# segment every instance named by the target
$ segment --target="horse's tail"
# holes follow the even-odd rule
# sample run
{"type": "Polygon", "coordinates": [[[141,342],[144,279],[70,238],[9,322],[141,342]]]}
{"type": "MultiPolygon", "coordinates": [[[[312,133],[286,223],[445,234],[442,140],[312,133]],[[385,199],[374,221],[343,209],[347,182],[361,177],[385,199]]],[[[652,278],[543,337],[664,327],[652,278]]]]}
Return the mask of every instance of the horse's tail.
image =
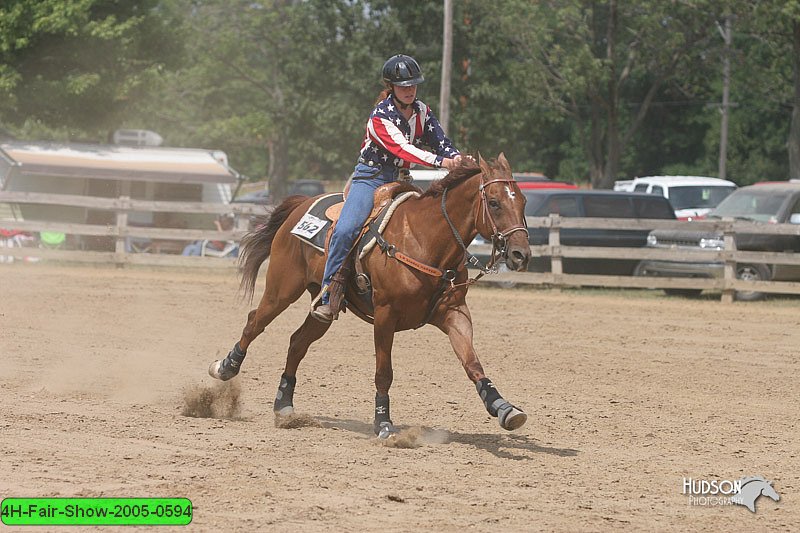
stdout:
{"type": "Polygon", "coordinates": [[[245,297],[252,301],[253,294],[260,267],[270,255],[273,241],[276,233],[292,211],[301,203],[305,201],[308,197],[300,195],[295,195],[287,198],[268,215],[261,216],[256,222],[256,228],[244,236],[241,242],[238,263],[239,270],[241,277],[240,290],[245,297]]]}

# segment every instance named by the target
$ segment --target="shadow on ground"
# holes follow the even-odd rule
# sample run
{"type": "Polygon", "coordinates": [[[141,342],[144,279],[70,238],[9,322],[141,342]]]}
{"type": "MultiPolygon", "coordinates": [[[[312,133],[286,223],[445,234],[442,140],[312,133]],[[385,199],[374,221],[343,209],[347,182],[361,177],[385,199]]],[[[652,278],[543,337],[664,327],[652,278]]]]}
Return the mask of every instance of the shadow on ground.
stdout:
{"type": "MultiPolygon", "coordinates": [[[[528,460],[533,458],[532,454],[546,454],[563,457],[573,457],[578,455],[579,450],[568,448],[560,448],[540,445],[532,438],[526,435],[507,433],[461,433],[444,429],[423,427],[422,432],[422,442],[431,445],[453,443],[468,445],[484,450],[500,458],[516,460],[528,460]],[[522,454],[518,452],[528,452],[528,454],[522,454]]],[[[375,438],[372,424],[359,420],[324,417],[314,417],[323,428],[335,428],[352,432],[371,438],[375,438]]],[[[410,429],[410,426],[397,425],[401,431],[410,429]]]]}

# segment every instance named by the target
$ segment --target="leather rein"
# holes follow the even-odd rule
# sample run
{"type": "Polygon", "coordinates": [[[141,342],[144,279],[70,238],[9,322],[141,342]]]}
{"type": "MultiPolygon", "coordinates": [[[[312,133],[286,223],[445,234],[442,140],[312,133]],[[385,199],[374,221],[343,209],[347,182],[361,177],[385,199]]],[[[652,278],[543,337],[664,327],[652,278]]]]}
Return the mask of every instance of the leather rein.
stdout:
{"type": "Polygon", "coordinates": [[[447,188],[443,189],[441,207],[442,213],[450,228],[453,235],[464,253],[464,260],[462,264],[468,263],[479,269],[480,273],[473,278],[468,279],[465,283],[456,285],[454,282],[459,269],[448,269],[444,270],[426,264],[396,250],[395,246],[385,241],[379,233],[370,224],[370,228],[376,236],[376,241],[381,250],[389,256],[421,272],[441,279],[445,283],[450,283],[449,290],[454,290],[457,286],[473,284],[485,274],[498,272],[496,263],[498,259],[507,255],[508,237],[516,231],[527,231],[527,224],[516,224],[503,231],[499,230],[488,206],[488,200],[486,194],[486,188],[493,183],[505,183],[509,185],[516,182],[512,179],[494,179],[484,183],[482,173],[479,188],[483,219],[488,221],[492,229],[492,250],[489,262],[485,267],[478,258],[469,252],[467,247],[447,213],[446,204],[447,188]]]}

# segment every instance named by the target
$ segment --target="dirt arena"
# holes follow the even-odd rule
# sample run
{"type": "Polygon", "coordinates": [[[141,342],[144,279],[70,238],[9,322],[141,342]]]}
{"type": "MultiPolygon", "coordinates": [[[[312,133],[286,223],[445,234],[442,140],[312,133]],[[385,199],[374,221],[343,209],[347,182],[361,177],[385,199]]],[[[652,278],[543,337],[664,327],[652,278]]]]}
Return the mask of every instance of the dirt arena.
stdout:
{"type": "Polygon", "coordinates": [[[240,335],[249,306],[236,298],[238,283],[234,273],[54,266],[39,263],[0,266],[0,497],[45,496],[189,497],[196,508],[190,530],[280,531],[555,531],[781,531],[800,530],[800,383],[800,299],[723,305],[717,300],[670,299],[654,292],[504,290],[479,286],[470,291],[476,342],[484,367],[505,397],[528,412],[528,425],[510,434],[488,416],[442,333],[430,327],[396,336],[392,418],[406,433],[403,448],[381,446],[371,433],[374,361],[371,328],[348,314],[313,348],[300,368],[294,406],[309,417],[299,428],[277,429],[271,410],[289,337],[307,312],[305,299],[286,311],[251,347],[241,375],[221,388],[205,373],[209,362],[226,354],[240,335]],[[683,479],[735,479],[758,474],[773,482],[781,501],[760,497],[755,515],[742,506],[690,506],[682,490],[683,479]],[[209,408],[216,417],[186,417],[187,400],[191,409],[209,408]]]}

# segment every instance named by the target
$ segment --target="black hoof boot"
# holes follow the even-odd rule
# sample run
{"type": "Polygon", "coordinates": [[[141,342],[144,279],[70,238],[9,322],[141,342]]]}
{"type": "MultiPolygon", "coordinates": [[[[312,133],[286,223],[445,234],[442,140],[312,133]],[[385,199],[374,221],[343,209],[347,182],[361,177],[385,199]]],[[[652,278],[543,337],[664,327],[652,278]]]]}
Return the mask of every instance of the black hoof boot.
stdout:
{"type": "Polygon", "coordinates": [[[387,439],[397,435],[398,431],[393,424],[390,418],[390,413],[389,396],[376,393],[375,404],[374,432],[379,439],[387,439]]]}
{"type": "Polygon", "coordinates": [[[293,402],[293,395],[296,382],[296,377],[289,377],[283,374],[281,380],[274,404],[274,414],[281,416],[287,416],[294,413],[293,402]]]}
{"type": "Polygon", "coordinates": [[[476,383],[476,388],[489,414],[494,417],[497,417],[499,423],[502,428],[510,431],[517,429],[526,423],[527,419],[527,415],[518,408],[506,401],[497,391],[493,383],[487,378],[483,378],[476,383]]]}
{"type": "Polygon", "coordinates": [[[242,363],[246,355],[239,347],[238,341],[226,358],[211,363],[208,370],[210,376],[216,379],[227,381],[238,375],[242,363]]]}

